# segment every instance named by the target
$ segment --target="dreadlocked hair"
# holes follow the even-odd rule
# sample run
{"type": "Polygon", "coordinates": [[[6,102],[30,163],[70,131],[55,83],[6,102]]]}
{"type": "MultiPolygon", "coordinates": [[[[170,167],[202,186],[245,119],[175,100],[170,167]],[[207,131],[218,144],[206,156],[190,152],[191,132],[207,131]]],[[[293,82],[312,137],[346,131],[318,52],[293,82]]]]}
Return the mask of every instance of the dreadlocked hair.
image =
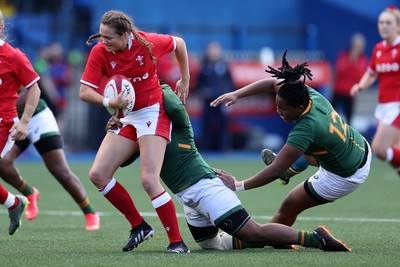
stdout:
{"type": "MultiPolygon", "coordinates": [[[[138,41],[144,45],[147,49],[150,55],[152,61],[155,62],[155,59],[151,53],[152,49],[152,44],[145,39],[139,36],[137,32],[138,30],[134,25],[133,20],[129,16],[124,13],[120,11],[114,10],[110,10],[103,14],[101,21],[101,24],[106,25],[114,29],[116,34],[120,36],[127,32],[131,32],[138,41]]],[[[102,34],[98,33],[90,36],[86,42],[87,46],[91,44],[93,40],[100,39],[102,34]]]]}
{"type": "Polygon", "coordinates": [[[272,77],[276,77],[278,79],[284,79],[276,85],[282,85],[278,92],[278,96],[285,100],[292,106],[297,107],[301,105],[307,106],[310,100],[308,89],[305,83],[306,78],[312,81],[312,74],[309,68],[305,68],[309,65],[307,63],[303,63],[295,67],[291,67],[286,59],[287,49],[283,55],[282,62],[282,66],[276,69],[270,66],[268,66],[269,69],[265,72],[272,74],[272,77]]]}

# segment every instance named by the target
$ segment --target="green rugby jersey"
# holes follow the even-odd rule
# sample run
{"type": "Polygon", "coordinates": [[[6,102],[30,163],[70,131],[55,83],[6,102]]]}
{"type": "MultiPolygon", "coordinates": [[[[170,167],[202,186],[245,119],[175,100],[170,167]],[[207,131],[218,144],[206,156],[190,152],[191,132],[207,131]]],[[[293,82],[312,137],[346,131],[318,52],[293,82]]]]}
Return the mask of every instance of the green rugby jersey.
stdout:
{"type": "Polygon", "coordinates": [[[365,152],[365,142],[361,134],[353,128],[345,123],[326,98],[312,88],[308,87],[311,100],[309,106],[301,116],[295,122],[294,127],[290,132],[286,143],[291,145],[303,151],[305,155],[310,155],[314,157],[324,169],[343,177],[347,177],[352,175],[356,172],[364,158],[365,152]]]}
{"type": "Polygon", "coordinates": [[[204,178],[215,178],[216,176],[212,169],[204,160],[197,149],[194,140],[194,135],[190,120],[184,105],[168,85],[162,85],[163,91],[165,110],[171,119],[173,126],[171,137],[171,143],[167,145],[160,176],[163,181],[171,191],[175,194],[194,184],[204,178]]]}
{"type": "MultiPolygon", "coordinates": [[[[43,99],[40,98],[36,108],[32,116],[33,118],[33,116],[47,108],[47,104],[46,103],[43,99]]],[[[23,110],[18,110],[18,116],[20,119],[23,113],[23,110]]]]}

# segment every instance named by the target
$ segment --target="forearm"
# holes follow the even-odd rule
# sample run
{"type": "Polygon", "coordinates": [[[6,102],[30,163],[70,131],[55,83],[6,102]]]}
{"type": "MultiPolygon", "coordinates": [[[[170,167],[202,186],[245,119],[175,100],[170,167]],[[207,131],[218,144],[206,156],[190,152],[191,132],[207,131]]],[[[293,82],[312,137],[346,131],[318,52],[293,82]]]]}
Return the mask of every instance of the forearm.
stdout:
{"type": "Polygon", "coordinates": [[[375,81],[376,80],[376,76],[372,75],[368,72],[366,72],[362,77],[358,84],[359,86],[359,91],[362,91],[366,89],[372,85],[375,81]]]}
{"type": "Polygon", "coordinates": [[[276,79],[272,78],[266,78],[262,80],[259,80],[241,88],[236,90],[235,92],[238,97],[241,98],[253,95],[255,95],[263,93],[274,92],[275,90],[276,79]]]}
{"type": "Polygon", "coordinates": [[[37,106],[40,96],[41,93],[37,83],[36,83],[32,86],[31,86],[27,94],[24,107],[23,113],[20,119],[22,121],[26,123],[28,123],[32,116],[37,106]]]}
{"type": "Polygon", "coordinates": [[[271,169],[272,164],[271,166],[266,167],[262,170],[256,174],[249,178],[243,181],[243,183],[245,190],[247,190],[259,187],[266,185],[275,180],[284,172],[280,171],[272,167],[271,169]]]}
{"type": "Polygon", "coordinates": [[[80,91],[80,95],[79,95],[81,100],[89,103],[101,106],[104,106],[103,102],[105,98],[105,97],[96,92],[91,88],[83,84],[81,84],[80,91]]]}
{"type": "Polygon", "coordinates": [[[181,80],[189,82],[190,81],[189,62],[188,54],[187,50],[186,45],[183,39],[178,37],[175,37],[177,43],[177,47],[175,53],[176,58],[179,66],[181,78],[181,80]]]}

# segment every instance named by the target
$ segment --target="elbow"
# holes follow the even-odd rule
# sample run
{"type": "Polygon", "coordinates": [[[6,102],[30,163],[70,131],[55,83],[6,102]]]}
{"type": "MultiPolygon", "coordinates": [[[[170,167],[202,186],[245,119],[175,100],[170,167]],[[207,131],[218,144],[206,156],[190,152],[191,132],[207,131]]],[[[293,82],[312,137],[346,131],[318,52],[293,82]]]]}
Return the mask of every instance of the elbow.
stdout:
{"type": "Polygon", "coordinates": [[[175,37],[176,43],[176,49],[179,50],[184,49],[186,52],[186,45],[185,41],[181,38],[179,37],[175,37]]]}
{"type": "Polygon", "coordinates": [[[88,101],[86,100],[87,98],[87,90],[82,86],[80,87],[79,96],[82,101],[88,101]]]}

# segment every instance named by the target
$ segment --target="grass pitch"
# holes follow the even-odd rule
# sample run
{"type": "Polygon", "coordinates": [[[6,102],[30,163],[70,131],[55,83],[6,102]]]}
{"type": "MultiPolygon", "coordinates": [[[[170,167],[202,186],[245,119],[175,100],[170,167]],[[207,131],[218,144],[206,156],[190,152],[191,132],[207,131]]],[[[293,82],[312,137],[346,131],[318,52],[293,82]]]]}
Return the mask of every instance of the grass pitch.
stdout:
{"type": "MultiPolygon", "coordinates": [[[[7,231],[9,222],[5,207],[0,208],[0,252],[1,266],[209,266],[383,266],[400,266],[398,251],[400,244],[400,203],[398,199],[400,184],[399,178],[386,163],[374,159],[369,179],[356,192],[334,203],[311,209],[300,215],[294,227],[298,229],[312,230],[321,224],[326,225],[336,237],[343,239],[354,251],[350,253],[329,253],[314,249],[306,249],[302,248],[298,251],[275,250],[270,248],[223,252],[215,251],[201,251],[192,238],[185,222],[180,204],[175,201],[182,235],[192,254],[186,255],[169,255],[165,253],[169,241],[147,195],[141,187],[138,164],[119,169],[115,177],[128,189],[141,213],[156,231],[155,237],[143,243],[131,252],[122,252],[122,247],[128,238],[130,228],[124,217],[115,210],[97,191],[87,177],[92,162],[70,162],[71,168],[80,178],[96,211],[101,212],[101,230],[93,232],[84,231],[85,222],[82,214],[74,201],[69,195],[47,171],[41,162],[17,162],[17,166],[26,180],[40,190],[39,215],[35,221],[28,221],[24,218],[20,231],[13,236],[9,236],[7,231]]],[[[310,176],[316,169],[310,166],[307,171],[297,176],[285,187],[276,182],[261,188],[238,193],[245,207],[255,220],[261,223],[266,223],[276,211],[284,197],[291,188],[310,176]]],[[[216,160],[210,157],[209,162],[212,166],[228,170],[239,179],[244,179],[261,169],[263,165],[260,159],[246,160],[216,160]]],[[[11,192],[17,193],[12,187],[5,185],[11,192]]]]}

